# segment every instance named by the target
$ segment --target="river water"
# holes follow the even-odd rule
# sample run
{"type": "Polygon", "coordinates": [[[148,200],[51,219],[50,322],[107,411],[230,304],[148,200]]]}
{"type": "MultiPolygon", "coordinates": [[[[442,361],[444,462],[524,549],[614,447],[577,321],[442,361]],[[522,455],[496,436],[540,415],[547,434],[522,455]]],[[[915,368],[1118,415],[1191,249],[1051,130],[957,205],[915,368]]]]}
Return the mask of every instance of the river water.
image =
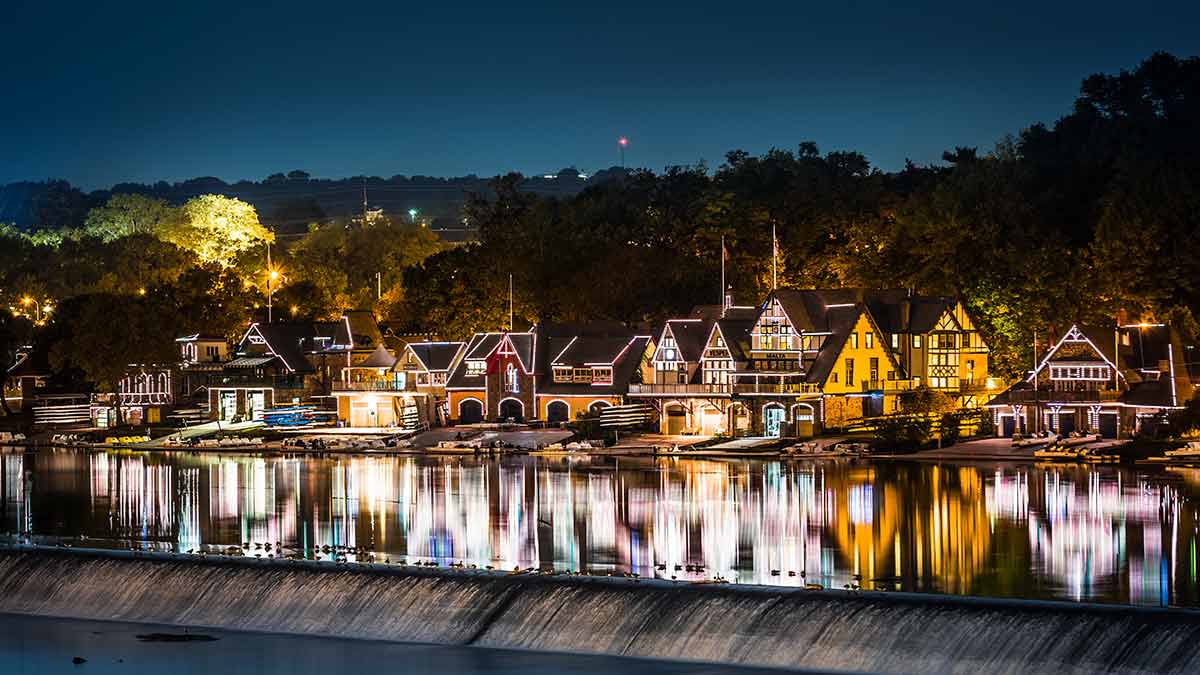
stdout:
{"type": "Polygon", "coordinates": [[[1196,579],[1200,470],[1021,464],[933,464],[916,462],[695,460],[672,458],[483,459],[418,456],[272,456],[43,449],[1,452],[0,530],[11,540],[186,552],[247,546],[247,555],[297,555],[309,558],[554,569],[686,579],[721,578],[738,583],[876,588],[972,595],[1080,600],[1148,605],[1200,606],[1200,587],[1196,579]]]}

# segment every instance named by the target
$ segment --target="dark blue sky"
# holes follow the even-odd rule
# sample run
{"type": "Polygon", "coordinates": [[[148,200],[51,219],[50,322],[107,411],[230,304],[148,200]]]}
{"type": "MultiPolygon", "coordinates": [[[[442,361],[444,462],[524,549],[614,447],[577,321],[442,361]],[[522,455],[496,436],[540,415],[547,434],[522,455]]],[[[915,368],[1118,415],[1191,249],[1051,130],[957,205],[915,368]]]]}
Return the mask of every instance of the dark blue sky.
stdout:
{"type": "Polygon", "coordinates": [[[365,2],[183,3],[6,1],[0,9],[0,183],[59,176],[90,189],[122,181],[176,180],[207,174],[233,181],[301,167],[318,176],[547,172],[572,164],[589,171],[617,163],[616,137],[629,136],[628,164],[655,168],[704,160],[715,167],[733,147],[758,152],[814,139],[823,149],[859,150],[884,169],[899,168],[906,157],[928,163],[955,144],[988,148],[1004,134],[1066,114],[1085,74],[1131,68],[1156,49],[1194,56],[1200,43],[1200,2],[1011,2],[997,3],[802,2],[640,3],[365,2]]]}

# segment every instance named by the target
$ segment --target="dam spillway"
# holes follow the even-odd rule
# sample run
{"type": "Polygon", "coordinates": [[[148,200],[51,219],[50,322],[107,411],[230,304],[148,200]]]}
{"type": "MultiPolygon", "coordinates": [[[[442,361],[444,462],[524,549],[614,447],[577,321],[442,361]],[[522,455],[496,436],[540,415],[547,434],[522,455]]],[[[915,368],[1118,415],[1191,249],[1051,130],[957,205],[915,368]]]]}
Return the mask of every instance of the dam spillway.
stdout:
{"type": "Polygon", "coordinates": [[[1200,612],[1066,603],[998,600],[912,594],[857,593],[723,585],[702,585],[609,578],[521,575],[405,567],[136,555],[116,552],[9,550],[0,552],[0,613],[218,628],[245,631],[562,652],[574,652],[808,669],[877,672],[1200,672],[1200,612]]]}

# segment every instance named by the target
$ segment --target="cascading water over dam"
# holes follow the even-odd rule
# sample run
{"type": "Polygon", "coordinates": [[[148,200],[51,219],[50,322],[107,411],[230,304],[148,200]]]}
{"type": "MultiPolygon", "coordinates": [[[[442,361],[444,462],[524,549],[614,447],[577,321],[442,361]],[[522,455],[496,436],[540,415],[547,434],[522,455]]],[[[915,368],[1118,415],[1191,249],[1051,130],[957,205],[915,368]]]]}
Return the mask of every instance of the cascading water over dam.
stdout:
{"type": "Polygon", "coordinates": [[[58,551],[0,551],[0,612],[241,630],[551,651],[592,652],[631,656],[801,668],[880,672],[1200,672],[1200,612],[898,594],[805,591],[760,587],[673,584],[659,581],[526,575],[277,561],[192,559],[58,551]]]}

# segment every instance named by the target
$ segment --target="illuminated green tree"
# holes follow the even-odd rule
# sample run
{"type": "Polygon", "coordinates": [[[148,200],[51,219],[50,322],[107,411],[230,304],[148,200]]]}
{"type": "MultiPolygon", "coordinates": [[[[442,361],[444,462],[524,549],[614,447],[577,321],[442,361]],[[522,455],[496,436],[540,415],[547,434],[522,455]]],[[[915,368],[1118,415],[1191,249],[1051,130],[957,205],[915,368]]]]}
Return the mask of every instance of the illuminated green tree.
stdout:
{"type": "Polygon", "coordinates": [[[193,252],[201,263],[218,265],[227,268],[234,266],[239,256],[265,244],[274,242],[274,234],[260,223],[254,207],[238,199],[209,194],[192,198],[181,207],[181,217],[168,228],[164,238],[183,249],[193,252]]]}
{"type": "Polygon", "coordinates": [[[174,223],[181,215],[179,210],[171,206],[164,200],[137,194],[114,194],[105,205],[91,209],[84,224],[84,233],[107,242],[120,238],[138,234],[147,234],[161,237],[169,231],[174,223]]]}
{"type": "Polygon", "coordinates": [[[381,315],[388,316],[403,298],[403,271],[442,250],[442,243],[426,228],[385,217],[368,226],[355,225],[349,228],[340,223],[312,226],[307,234],[291,248],[287,286],[281,288],[277,298],[285,298],[283,302],[297,305],[305,316],[338,315],[342,310],[373,308],[381,315]],[[324,312],[312,305],[315,300],[323,306],[324,312]]]}

